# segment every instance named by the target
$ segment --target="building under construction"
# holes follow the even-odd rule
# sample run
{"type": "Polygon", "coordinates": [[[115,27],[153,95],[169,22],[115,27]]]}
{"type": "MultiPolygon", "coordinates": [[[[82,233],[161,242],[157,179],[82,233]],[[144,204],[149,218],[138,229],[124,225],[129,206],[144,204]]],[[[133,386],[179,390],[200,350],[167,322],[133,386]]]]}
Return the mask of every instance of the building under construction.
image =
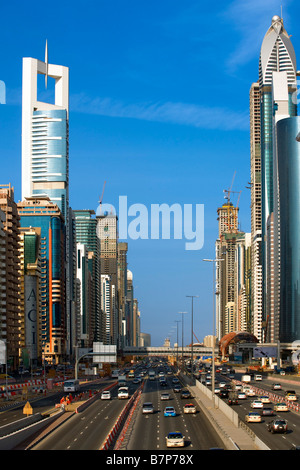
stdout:
{"type": "Polygon", "coordinates": [[[235,206],[230,200],[230,191],[228,191],[227,202],[217,209],[219,228],[219,234],[216,244],[216,259],[218,260],[216,266],[216,315],[217,337],[219,340],[226,334],[236,331],[249,331],[250,327],[250,309],[251,287],[251,235],[243,232],[238,229],[238,202],[235,206]]]}

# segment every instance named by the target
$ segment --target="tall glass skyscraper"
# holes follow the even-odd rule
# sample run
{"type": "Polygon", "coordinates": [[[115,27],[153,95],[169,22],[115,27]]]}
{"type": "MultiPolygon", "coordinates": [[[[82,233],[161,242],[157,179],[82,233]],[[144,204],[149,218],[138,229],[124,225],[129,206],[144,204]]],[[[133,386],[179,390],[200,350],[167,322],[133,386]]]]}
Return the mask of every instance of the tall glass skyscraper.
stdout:
{"type": "Polygon", "coordinates": [[[262,44],[259,63],[259,80],[261,103],[261,159],[262,181],[262,230],[264,235],[269,215],[273,212],[273,102],[272,98],[273,76],[273,72],[281,72],[285,71],[287,73],[289,92],[289,112],[291,116],[297,115],[297,107],[293,102],[292,96],[296,88],[296,58],[293,46],[289,36],[283,25],[283,20],[278,16],[272,17],[272,23],[265,36],[262,44]]]}
{"type": "MultiPolygon", "coordinates": [[[[260,107],[260,135],[261,157],[261,222],[262,239],[261,250],[262,272],[262,301],[261,324],[265,323],[269,319],[274,320],[274,301],[276,294],[272,278],[274,270],[274,256],[267,251],[273,236],[271,232],[276,226],[276,220],[272,225],[271,216],[274,211],[274,184],[276,185],[276,175],[274,175],[274,164],[275,126],[274,115],[277,111],[277,105],[274,99],[274,89],[276,84],[276,94],[280,101],[282,92],[284,94],[285,108],[282,117],[297,116],[297,106],[293,101],[293,95],[296,89],[296,55],[290,37],[284,27],[282,18],[274,15],[271,25],[264,38],[261,49],[259,63],[259,85],[260,107]]],[[[265,340],[265,333],[262,333],[262,340],[265,340]]]]}
{"type": "Polygon", "coordinates": [[[281,342],[290,343],[300,339],[300,117],[292,117],[280,120],[277,124],[277,147],[278,183],[279,203],[275,210],[278,220],[280,237],[279,260],[279,284],[278,301],[279,305],[278,309],[279,317],[276,326],[278,330],[278,335],[281,342]]]}
{"type": "Polygon", "coordinates": [[[69,194],[69,150],[68,146],[69,136],[68,116],[69,110],[69,71],[67,67],[50,64],[31,58],[23,58],[22,121],[22,199],[35,195],[42,196],[48,196],[60,209],[66,222],[68,218],[69,194]],[[46,80],[50,77],[55,79],[55,104],[38,101],[38,91],[37,78],[38,74],[44,75],[46,80]]]}

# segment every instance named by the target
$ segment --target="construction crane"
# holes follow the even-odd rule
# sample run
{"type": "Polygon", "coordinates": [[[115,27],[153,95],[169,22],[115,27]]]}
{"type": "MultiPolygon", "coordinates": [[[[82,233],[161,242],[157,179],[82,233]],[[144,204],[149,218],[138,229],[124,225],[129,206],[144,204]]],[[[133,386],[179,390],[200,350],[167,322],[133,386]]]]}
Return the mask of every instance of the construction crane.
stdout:
{"type": "Polygon", "coordinates": [[[238,191],[232,191],[232,189],[236,173],[236,171],[235,170],[233,177],[231,185],[229,189],[228,190],[224,190],[224,193],[228,193],[226,194],[228,195],[224,196],[227,201],[227,223],[228,231],[231,232],[237,232],[238,209],[241,192],[242,191],[236,192],[238,191]],[[239,194],[237,204],[236,206],[233,205],[230,198],[232,193],[236,193],[239,194]]]}
{"type": "Polygon", "coordinates": [[[102,189],[102,194],[99,200],[100,212],[101,213],[102,202],[104,194],[105,187],[106,183],[106,181],[104,181],[103,190],[102,189]]]}

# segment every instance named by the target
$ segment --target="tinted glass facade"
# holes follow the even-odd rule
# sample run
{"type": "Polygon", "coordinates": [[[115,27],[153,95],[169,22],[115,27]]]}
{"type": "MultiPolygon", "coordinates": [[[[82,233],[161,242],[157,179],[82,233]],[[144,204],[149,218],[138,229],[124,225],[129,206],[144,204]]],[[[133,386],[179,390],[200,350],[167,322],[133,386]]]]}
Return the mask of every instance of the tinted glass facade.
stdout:
{"type": "Polygon", "coordinates": [[[280,309],[279,332],[281,342],[292,342],[300,339],[300,142],[298,136],[300,136],[300,117],[292,117],[278,122],[277,127],[278,137],[277,141],[278,161],[278,174],[280,223],[280,282],[279,295],[280,309]]]}

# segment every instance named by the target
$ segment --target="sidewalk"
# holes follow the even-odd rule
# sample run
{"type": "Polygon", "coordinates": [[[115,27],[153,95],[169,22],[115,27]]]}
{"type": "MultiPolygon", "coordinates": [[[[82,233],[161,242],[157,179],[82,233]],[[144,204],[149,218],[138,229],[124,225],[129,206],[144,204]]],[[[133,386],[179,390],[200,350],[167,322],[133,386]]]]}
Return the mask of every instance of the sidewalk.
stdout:
{"type": "Polygon", "coordinates": [[[197,386],[188,386],[193,395],[196,399],[202,411],[208,418],[210,422],[218,433],[221,439],[222,439],[227,450],[259,450],[259,448],[255,442],[247,432],[246,430],[240,427],[236,427],[224,413],[217,408],[214,408],[212,401],[203,393],[200,390],[197,386]]]}

